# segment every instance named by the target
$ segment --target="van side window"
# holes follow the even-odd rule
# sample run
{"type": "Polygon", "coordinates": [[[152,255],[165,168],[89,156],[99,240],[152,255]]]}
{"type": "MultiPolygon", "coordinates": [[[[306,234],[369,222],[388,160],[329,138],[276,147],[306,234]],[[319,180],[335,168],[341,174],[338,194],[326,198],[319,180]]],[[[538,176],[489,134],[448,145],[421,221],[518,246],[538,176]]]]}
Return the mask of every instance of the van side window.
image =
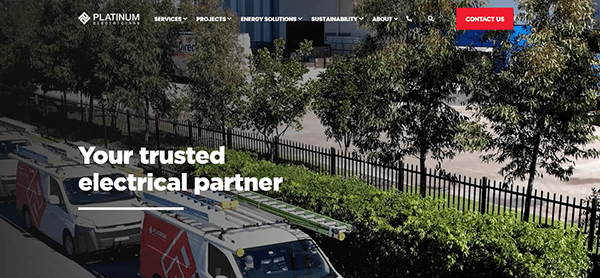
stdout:
{"type": "Polygon", "coordinates": [[[213,277],[217,277],[218,275],[222,275],[231,278],[235,278],[235,274],[232,268],[226,255],[217,248],[210,244],[209,243],[208,256],[208,270],[209,274],[213,277]]]}
{"type": "Polygon", "coordinates": [[[58,181],[52,177],[50,177],[49,195],[55,195],[59,197],[60,203],[62,206],[64,203],[63,195],[62,193],[58,181]]]}

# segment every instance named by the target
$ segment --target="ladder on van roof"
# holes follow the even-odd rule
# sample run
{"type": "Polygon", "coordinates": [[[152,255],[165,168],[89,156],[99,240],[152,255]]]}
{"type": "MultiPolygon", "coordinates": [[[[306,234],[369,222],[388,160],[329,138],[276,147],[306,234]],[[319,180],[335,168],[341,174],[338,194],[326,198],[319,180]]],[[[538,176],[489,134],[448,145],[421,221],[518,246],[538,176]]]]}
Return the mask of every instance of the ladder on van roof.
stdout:
{"type": "Polygon", "coordinates": [[[290,223],[300,226],[342,241],[347,233],[354,231],[354,226],[317,213],[253,192],[234,191],[225,193],[204,191],[200,196],[187,192],[166,192],[156,193],[143,192],[143,199],[153,205],[165,207],[183,207],[183,211],[178,211],[172,215],[179,215],[178,219],[193,226],[204,224],[211,224],[224,229],[232,229],[244,228],[248,226],[277,224],[282,223],[275,218],[260,213],[261,210],[280,218],[285,219],[290,223]],[[257,207],[260,211],[255,211],[245,207],[239,206],[239,200],[244,201],[257,207]],[[226,220],[223,216],[229,216],[226,220]]]}
{"type": "Polygon", "coordinates": [[[231,191],[230,193],[240,199],[254,205],[263,210],[284,218],[292,223],[337,239],[341,241],[345,239],[345,234],[350,233],[356,229],[351,225],[317,213],[283,202],[255,192],[247,191],[231,191]]]}

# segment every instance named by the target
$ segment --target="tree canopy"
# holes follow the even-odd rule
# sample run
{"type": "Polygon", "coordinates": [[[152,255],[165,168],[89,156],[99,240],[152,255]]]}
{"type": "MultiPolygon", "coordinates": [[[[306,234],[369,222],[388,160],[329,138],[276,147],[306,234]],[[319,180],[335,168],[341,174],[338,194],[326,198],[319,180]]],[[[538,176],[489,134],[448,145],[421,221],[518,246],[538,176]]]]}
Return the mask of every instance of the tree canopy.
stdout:
{"type": "MultiPolygon", "coordinates": [[[[283,55],[286,42],[280,38],[273,41],[275,50],[271,51],[265,48],[258,50],[257,54],[250,58],[250,78],[245,91],[245,122],[248,127],[257,131],[266,138],[272,139],[275,143],[290,127],[298,130],[302,128],[301,119],[307,112],[308,107],[312,99],[311,93],[302,82],[304,74],[309,70],[301,63],[300,58],[312,51],[312,41],[300,43],[299,54],[294,58],[284,59],[283,55]]],[[[276,151],[275,144],[270,144],[269,151],[273,159],[276,151]]]]}
{"type": "Polygon", "coordinates": [[[378,81],[362,92],[364,98],[376,103],[371,119],[363,125],[363,131],[366,135],[356,144],[364,151],[373,152],[384,161],[394,164],[408,155],[417,157],[420,162],[420,178],[421,194],[425,196],[426,176],[426,161],[429,156],[439,162],[454,156],[462,147],[456,139],[465,128],[467,119],[448,104],[455,100],[464,79],[463,71],[466,67],[465,51],[457,49],[455,45],[456,25],[456,8],[480,6],[481,1],[393,1],[363,0],[355,3],[356,15],[365,19],[361,23],[365,27],[375,32],[373,52],[367,52],[366,58],[370,79],[378,81]],[[393,13],[395,17],[409,16],[413,22],[404,21],[374,22],[369,19],[382,14],[383,10],[393,13]],[[435,20],[428,20],[429,15],[434,16],[435,20]]]}
{"type": "Polygon", "coordinates": [[[242,88],[246,78],[247,64],[246,66],[242,48],[238,41],[239,31],[239,23],[237,15],[231,10],[222,8],[222,0],[204,1],[202,5],[193,5],[189,3],[182,6],[187,17],[206,16],[222,16],[230,19],[224,22],[192,22],[188,28],[192,31],[197,50],[186,59],[188,66],[191,82],[188,94],[191,101],[190,105],[197,121],[202,124],[221,130],[227,127],[239,126],[241,120],[242,88]]]}
{"type": "MultiPolygon", "coordinates": [[[[486,59],[478,66],[479,74],[472,99],[472,105],[479,115],[490,121],[492,139],[487,149],[488,154],[483,157],[485,161],[493,161],[504,164],[500,172],[505,178],[523,180],[528,179],[526,209],[524,217],[528,221],[534,179],[542,174],[539,169],[566,181],[573,173],[576,158],[596,158],[600,153],[594,149],[586,149],[585,145],[596,140],[592,124],[593,118],[587,113],[593,109],[599,80],[596,71],[592,66],[594,56],[588,47],[583,32],[588,28],[593,10],[590,1],[581,0],[555,0],[549,1],[525,0],[520,3],[521,19],[531,26],[531,33],[521,38],[527,42],[518,48],[507,40],[503,41],[504,49],[499,49],[510,56],[504,69],[496,75],[492,66],[493,62],[486,59]]],[[[500,57],[505,55],[496,55],[492,57],[500,57]]]]}

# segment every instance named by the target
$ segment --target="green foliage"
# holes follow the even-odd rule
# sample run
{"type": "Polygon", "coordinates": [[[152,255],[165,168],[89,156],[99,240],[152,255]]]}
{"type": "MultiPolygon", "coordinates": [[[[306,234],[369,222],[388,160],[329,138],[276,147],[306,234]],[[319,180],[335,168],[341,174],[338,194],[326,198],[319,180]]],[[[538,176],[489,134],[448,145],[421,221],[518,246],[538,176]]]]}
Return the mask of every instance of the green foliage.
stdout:
{"type": "Polygon", "coordinates": [[[105,1],[98,0],[28,1],[4,1],[1,6],[10,12],[0,15],[0,49],[5,56],[0,61],[0,75],[6,74],[7,79],[14,85],[32,90],[41,84],[43,90],[57,90],[73,93],[82,93],[90,97],[90,105],[94,105],[94,99],[108,98],[113,106],[117,104],[135,110],[148,110],[150,106],[164,114],[169,112],[171,105],[165,90],[169,85],[170,75],[173,71],[172,50],[174,40],[177,33],[171,25],[153,22],[154,14],[171,14],[175,12],[171,1],[137,1],[127,0],[105,1]],[[123,12],[140,13],[140,25],[108,25],[96,26],[91,23],[83,24],[77,19],[80,14],[123,12]]]}
{"type": "Polygon", "coordinates": [[[369,117],[364,113],[368,108],[368,102],[361,93],[366,83],[365,77],[367,79],[366,71],[361,71],[360,64],[353,56],[335,56],[325,71],[319,75],[319,79],[312,84],[311,90],[315,90],[316,94],[315,99],[312,105],[312,109],[326,128],[325,133],[328,139],[333,138],[346,153],[349,147],[356,141],[360,140],[362,123],[369,117]]]}
{"type": "Polygon", "coordinates": [[[520,222],[512,215],[491,216],[470,212],[461,212],[454,209],[437,209],[437,202],[429,198],[424,200],[398,192],[377,190],[357,179],[344,180],[340,178],[316,174],[301,168],[276,166],[265,161],[245,170],[244,175],[267,176],[281,176],[285,179],[280,191],[272,194],[295,204],[353,224],[359,229],[347,239],[355,241],[356,252],[373,267],[355,277],[375,276],[373,272],[377,268],[377,276],[388,277],[577,277],[584,276],[589,266],[589,262],[582,235],[577,235],[574,231],[557,228],[541,229],[530,223],[520,222]]]}
{"type": "Polygon", "coordinates": [[[485,61],[472,71],[479,73],[472,98],[473,106],[479,115],[489,120],[493,135],[487,150],[489,154],[483,157],[484,161],[492,161],[505,164],[499,172],[508,179],[528,180],[526,208],[524,219],[528,219],[532,191],[535,178],[542,175],[540,170],[566,181],[573,173],[575,163],[574,159],[599,157],[600,153],[595,149],[586,149],[585,145],[598,139],[594,135],[593,118],[587,114],[594,108],[599,79],[596,71],[591,66],[594,62],[594,56],[589,49],[583,35],[590,21],[592,13],[591,2],[578,0],[562,1],[549,1],[527,0],[521,2],[521,19],[531,27],[531,34],[522,37],[527,43],[523,46],[513,46],[507,38],[503,43],[511,55],[506,68],[498,74],[494,73],[491,61],[485,61]]]}
{"type": "MultiPolygon", "coordinates": [[[[210,163],[202,165],[198,164],[196,165],[184,164],[176,166],[178,172],[188,173],[190,175],[196,177],[206,177],[210,178],[215,177],[226,177],[233,176],[236,174],[241,174],[242,169],[250,165],[256,164],[259,161],[256,155],[252,153],[225,149],[225,164],[212,164],[210,163]]],[[[216,149],[210,149],[198,147],[193,149],[197,150],[195,151],[204,150],[210,153],[216,149]]]]}
{"type": "Polygon", "coordinates": [[[403,248],[399,249],[397,255],[408,260],[410,267],[406,273],[417,273],[422,276],[429,277],[579,277],[585,276],[589,263],[582,235],[576,235],[575,231],[558,228],[539,228],[530,223],[521,222],[512,215],[482,215],[472,212],[462,212],[452,209],[423,211],[418,215],[409,217],[405,224],[398,232],[402,240],[409,243],[403,248]],[[547,244],[552,242],[557,244],[547,244]]]}
{"type": "MultiPolygon", "coordinates": [[[[257,131],[266,138],[279,138],[291,127],[297,130],[301,129],[301,119],[306,113],[312,98],[312,94],[302,82],[303,77],[309,70],[301,63],[300,58],[312,51],[312,42],[308,41],[300,43],[300,47],[297,51],[298,55],[294,58],[284,59],[283,54],[285,46],[284,40],[280,38],[274,41],[275,50],[271,52],[266,48],[259,50],[257,54],[250,58],[250,80],[246,87],[245,121],[247,126],[257,131]]],[[[270,144],[270,153],[274,154],[274,145],[270,144]]]]}
{"type": "Polygon", "coordinates": [[[361,88],[361,98],[373,103],[367,106],[371,117],[363,117],[359,139],[355,143],[364,152],[373,152],[385,162],[396,163],[405,156],[410,155],[419,159],[421,194],[425,197],[426,175],[426,159],[431,158],[440,163],[444,160],[453,158],[457,152],[467,148],[476,150],[475,144],[485,143],[485,137],[476,137],[480,132],[476,131],[480,126],[471,122],[448,104],[455,101],[461,87],[465,82],[466,52],[455,47],[456,23],[456,7],[478,7],[482,1],[456,1],[452,0],[436,1],[392,1],[364,0],[355,2],[355,9],[358,16],[364,18],[360,23],[365,27],[375,32],[374,43],[375,47],[364,47],[372,50],[361,58],[362,68],[366,68],[368,76],[365,80],[372,80],[372,85],[361,88]],[[371,18],[382,15],[381,11],[384,6],[386,11],[395,12],[394,16],[402,17],[407,16],[414,20],[409,24],[403,20],[387,22],[372,22],[371,18]],[[435,15],[435,21],[426,20],[429,15],[435,15]]]}
{"type": "Polygon", "coordinates": [[[482,152],[488,145],[490,143],[491,137],[489,133],[485,131],[485,125],[482,124],[481,121],[467,120],[459,123],[457,127],[457,132],[454,138],[455,144],[457,144],[460,149],[473,152],[477,151],[482,152]]]}
{"type": "MultiPolygon", "coordinates": [[[[168,115],[172,107],[170,96],[165,92],[170,86],[169,81],[174,72],[173,70],[172,51],[177,33],[177,26],[153,21],[155,15],[174,14],[175,10],[170,1],[141,1],[119,0],[111,1],[104,7],[103,12],[119,12],[140,13],[140,25],[118,25],[101,28],[111,31],[111,36],[105,44],[111,45],[109,53],[101,60],[102,70],[96,74],[96,79],[104,81],[106,91],[105,95],[112,102],[116,102],[131,110],[143,112],[147,115],[150,108],[164,115],[168,115]]],[[[98,26],[87,26],[94,28],[98,26]]]]}
{"type": "Polygon", "coordinates": [[[238,42],[239,28],[239,22],[237,16],[232,10],[222,10],[223,0],[218,0],[205,1],[200,5],[193,5],[189,3],[182,5],[187,18],[193,18],[200,16],[220,16],[232,19],[224,22],[192,22],[189,27],[193,33],[197,50],[186,59],[189,71],[191,82],[188,93],[190,97],[190,107],[196,119],[199,123],[220,129],[239,126],[241,120],[242,88],[246,75],[247,70],[242,48],[238,42]]]}
{"type": "Polygon", "coordinates": [[[585,35],[586,41],[589,49],[593,52],[595,53],[599,53],[600,51],[600,31],[598,30],[588,30],[584,33],[585,35]]]}
{"type": "Polygon", "coordinates": [[[430,28],[440,28],[448,30],[452,33],[457,31],[447,27],[456,23],[455,15],[457,7],[479,7],[484,5],[490,1],[484,0],[448,0],[442,1],[420,0],[409,1],[397,0],[359,0],[354,2],[354,9],[355,13],[359,19],[358,23],[367,29],[376,31],[375,37],[379,40],[388,42],[401,40],[404,38],[409,38],[430,28]],[[373,21],[372,19],[377,16],[383,16],[398,17],[398,20],[386,21],[373,21]],[[436,19],[432,22],[427,20],[428,15],[433,15],[436,19]],[[405,18],[409,18],[413,21],[409,23],[405,18]]]}
{"type": "Polygon", "coordinates": [[[347,179],[314,173],[301,166],[282,166],[248,157],[247,153],[227,151],[227,167],[221,173],[204,170],[207,166],[196,166],[199,174],[218,176],[238,173],[243,176],[266,177],[283,177],[284,181],[279,191],[266,193],[271,196],[354,225],[358,229],[341,242],[318,236],[314,236],[336,267],[346,277],[585,277],[589,264],[583,234],[559,228],[540,228],[531,223],[518,221],[514,215],[483,215],[472,212],[461,212],[454,209],[438,209],[438,201],[398,192],[394,190],[386,191],[378,190],[356,178],[347,179]]]}
{"type": "Polygon", "coordinates": [[[30,59],[30,49],[35,46],[35,30],[40,19],[40,4],[32,0],[12,0],[8,1],[3,1],[0,5],[0,54],[0,84],[21,88],[29,91],[33,91],[36,84],[40,82],[38,73],[31,64],[30,59]]]}
{"type": "Polygon", "coordinates": [[[100,66],[108,54],[110,42],[110,28],[98,28],[81,24],[78,20],[72,20],[79,16],[82,11],[93,12],[100,12],[100,1],[93,0],[81,1],[67,0],[65,1],[46,1],[41,6],[41,11],[37,26],[33,34],[34,45],[30,49],[31,53],[30,60],[31,64],[40,74],[39,79],[45,88],[73,92],[83,92],[92,97],[97,97],[104,93],[106,85],[103,79],[97,77],[101,70],[100,66]]]}

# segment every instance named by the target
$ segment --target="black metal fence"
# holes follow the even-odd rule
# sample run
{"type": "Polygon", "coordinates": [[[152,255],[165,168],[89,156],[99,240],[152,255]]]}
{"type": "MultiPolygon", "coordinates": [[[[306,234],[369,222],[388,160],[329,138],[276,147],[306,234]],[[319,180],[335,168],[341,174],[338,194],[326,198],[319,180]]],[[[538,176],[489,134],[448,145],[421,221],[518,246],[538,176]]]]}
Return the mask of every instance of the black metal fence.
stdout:
{"type": "MultiPolygon", "coordinates": [[[[168,119],[157,116],[145,116],[105,105],[93,108],[87,104],[38,95],[35,99],[27,98],[15,103],[27,103],[25,110],[29,116],[18,113],[6,113],[8,109],[0,110],[4,114],[30,123],[40,127],[40,131],[53,137],[71,141],[83,140],[113,148],[123,148],[136,149],[142,146],[159,149],[176,149],[186,146],[203,146],[213,148],[224,146],[231,149],[247,150],[265,155],[271,143],[275,144],[274,163],[295,163],[302,164],[317,172],[346,177],[356,176],[377,188],[385,190],[393,189],[419,195],[420,172],[417,166],[400,162],[395,165],[388,165],[356,154],[346,155],[334,148],[324,148],[281,139],[276,142],[270,138],[242,130],[229,129],[219,130],[201,126],[191,122],[168,119]],[[92,115],[92,121],[88,122],[89,115],[92,115]]],[[[510,213],[522,221],[525,209],[526,187],[487,180],[487,177],[475,178],[448,173],[443,170],[426,169],[426,195],[441,200],[440,207],[450,207],[465,211],[477,211],[490,214],[510,213]]],[[[587,249],[597,255],[600,245],[598,238],[597,218],[598,210],[596,200],[580,199],[548,192],[534,190],[530,207],[531,215],[529,220],[544,226],[552,226],[565,228],[574,227],[588,236],[587,249]]],[[[147,169],[165,175],[178,175],[174,169],[159,164],[147,169]]],[[[17,108],[9,111],[21,111],[17,108]]]]}

